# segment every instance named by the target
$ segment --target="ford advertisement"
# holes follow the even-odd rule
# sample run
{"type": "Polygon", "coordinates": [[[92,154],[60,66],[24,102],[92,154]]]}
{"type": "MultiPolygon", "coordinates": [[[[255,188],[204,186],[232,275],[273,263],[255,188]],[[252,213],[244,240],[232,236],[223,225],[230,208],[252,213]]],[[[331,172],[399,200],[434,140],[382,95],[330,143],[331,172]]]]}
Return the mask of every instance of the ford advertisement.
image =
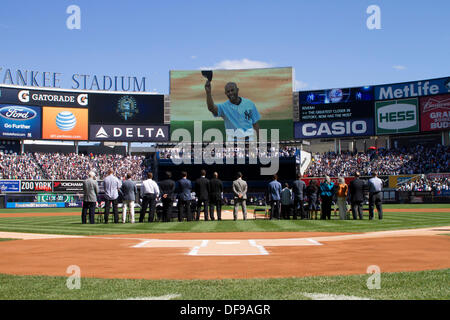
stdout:
{"type": "Polygon", "coordinates": [[[0,138],[27,139],[41,139],[41,108],[34,106],[30,106],[10,104],[0,104],[0,138]]]}

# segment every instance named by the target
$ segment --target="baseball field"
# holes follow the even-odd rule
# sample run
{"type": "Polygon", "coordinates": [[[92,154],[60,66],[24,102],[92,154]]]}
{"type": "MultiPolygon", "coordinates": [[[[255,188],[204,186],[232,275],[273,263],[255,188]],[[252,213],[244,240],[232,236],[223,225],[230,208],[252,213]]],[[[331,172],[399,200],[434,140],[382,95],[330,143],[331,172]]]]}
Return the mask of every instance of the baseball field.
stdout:
{"type": "MultiPolygon", "coordinates": [[[[238,220],[121,224],[81,224],[80,209],[0,209],[0,299],[26,300],[95,299],[122,299],[245,300],[364,299],[387,300],[450,300],[450,205],[441,204],[427,205],[410,205],[384,205],[384,219],[368,220],[367,210],[363,220],[340,220],[334,213],[331,220],[266,220],[263,215],[250,215],[247,221],[238,220]]],[[[224,207],[225,215],[230,213],[231,207],[224,207]]]]}

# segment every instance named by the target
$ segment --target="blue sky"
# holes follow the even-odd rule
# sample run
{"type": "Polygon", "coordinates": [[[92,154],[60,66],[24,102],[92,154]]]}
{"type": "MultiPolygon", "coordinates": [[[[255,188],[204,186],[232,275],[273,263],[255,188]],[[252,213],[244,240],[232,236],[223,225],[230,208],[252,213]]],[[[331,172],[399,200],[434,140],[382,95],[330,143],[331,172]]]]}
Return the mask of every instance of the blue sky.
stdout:
{"type": "MultiPolygon", "coordinates": [[[[58,72],[63,74],[61,87],[71,89],[71,74],[124,75],[147,78],[146,90],[169,94],[169,71],[208,68],[293,67],[295,71],[295,89],[300,90],[379,84],[450,76],[450,30],[448,24],[450,20],[450,2],[445,0],[421,1],[392,0],[278,1],[256,0],[225,1],[207,0],[129,1],[105,1],[101,0],[57,1],[9,1],[3,0],[0,12],[0,68],[58,72]],[[66,27],[67,7],[74,4],[81,8],[81,30],[70,30],[66,27]],[[369,30],[366,25],[368,6],[375,4],[381,8],[381,30],[369,30]]],[[[4,76],[0,72],[0,83],[4,76]]]]}

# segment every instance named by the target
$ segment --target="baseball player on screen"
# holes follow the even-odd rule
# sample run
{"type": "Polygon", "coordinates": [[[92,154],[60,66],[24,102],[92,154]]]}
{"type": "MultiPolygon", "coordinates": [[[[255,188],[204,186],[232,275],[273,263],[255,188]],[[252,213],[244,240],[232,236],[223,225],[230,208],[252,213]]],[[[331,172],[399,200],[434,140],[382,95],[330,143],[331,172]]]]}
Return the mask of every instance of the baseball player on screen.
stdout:
{"type": "Polygon", "coordinates": [[[229,100],[220,104],[214,104],[211,92],[211,80],[208,79],[205,85],[207,108],[216,117],[223,117],[227,136],[227,141],[244,140],[248,137],[248,141],[254,141],[258,138],[259,130],[259,125],[260,115],[254,103],[250,100],[239,96],[239,89],[235,82],[228,82],[225,86],[225,94],[229,100]]]}

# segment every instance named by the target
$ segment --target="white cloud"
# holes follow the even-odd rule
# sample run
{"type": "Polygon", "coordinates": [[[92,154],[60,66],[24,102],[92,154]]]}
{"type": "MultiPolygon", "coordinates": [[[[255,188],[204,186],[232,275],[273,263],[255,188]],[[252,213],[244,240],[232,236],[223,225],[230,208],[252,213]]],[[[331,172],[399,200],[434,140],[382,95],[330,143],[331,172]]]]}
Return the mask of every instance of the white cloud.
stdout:
{"type": "Polygon", "coordinates": [[[401,65],[397,65],[393,66],[394,69],[399,70],[404,70],[407,68],[405,66],[401,65]]]}
{"type": "Polygon", "coordinates": [[[198,56],[193,55],[189,58],[194,59],[198,58],[196,57],[198,56]]]}
{"type": "Polygon", "coordinates": [[[224,60],[217,63],[213,66],[200,67],[199,69],[202,70],[206,70],[225,69],[229,70],[230,69],[243,69],[264,68],[268,68],[273,67],[273,65],[269,63],[261,61],[256,61],[245,58],[244,59],[238,60],[224,60]]]}
{"type": "Polygon", "coordinates": [[[296,80],[295,79],[294,86],[294,91],[300,91],[309,87],[308,83],[302,81],[296,80]]]}

